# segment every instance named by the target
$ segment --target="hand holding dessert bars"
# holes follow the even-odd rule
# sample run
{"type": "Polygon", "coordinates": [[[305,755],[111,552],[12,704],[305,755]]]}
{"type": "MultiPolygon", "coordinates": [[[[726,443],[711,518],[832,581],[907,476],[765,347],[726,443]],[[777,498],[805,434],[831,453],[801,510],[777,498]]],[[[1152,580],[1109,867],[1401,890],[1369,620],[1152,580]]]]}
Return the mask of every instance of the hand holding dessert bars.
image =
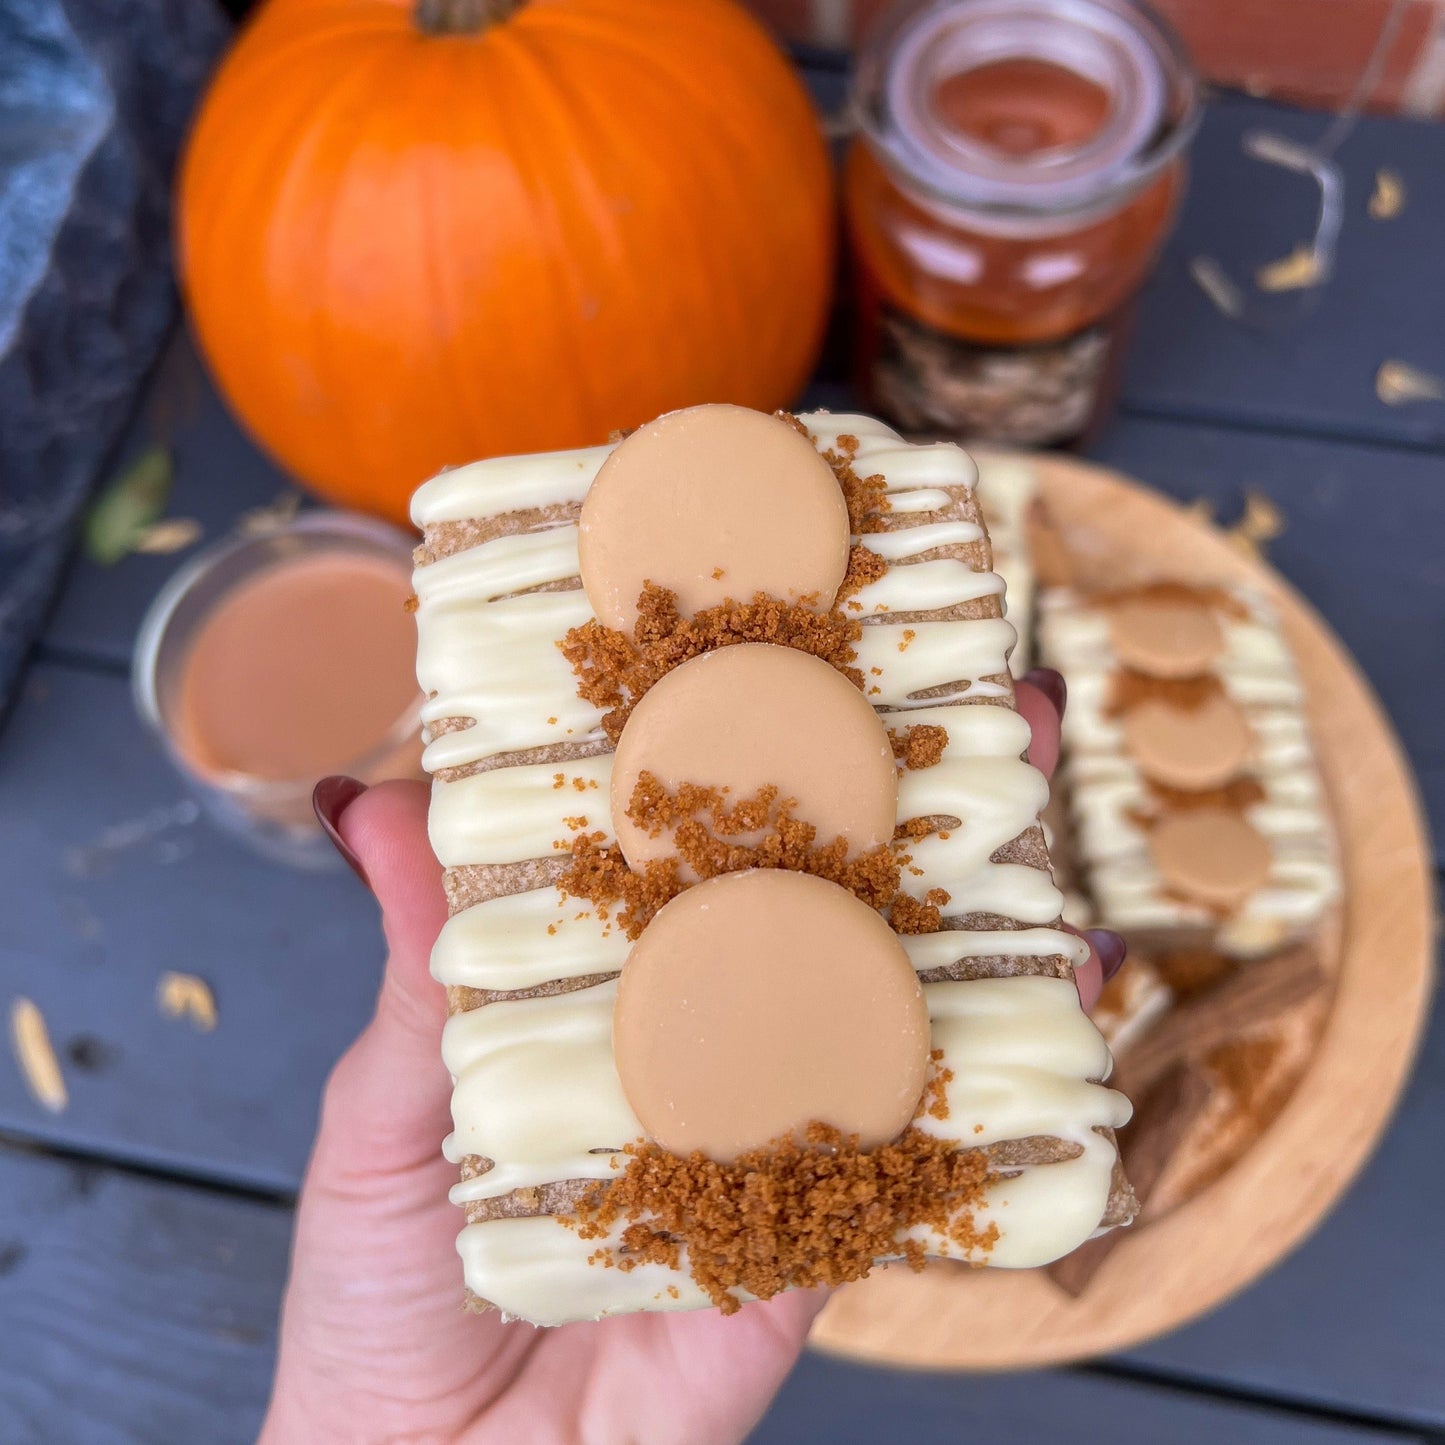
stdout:
{"type": "Polygon", "coordinates": [[[417,492],[412,515],[424,532],[415,579],[433,846],[445,869],[451,913],[432,958],[450,1002],[442,1053],[455,1080],[449,1156],[460,1165],[461,1255],[471,1301],[544,1325],[641,1309],[723,1308],[792,1287],[860,1278],[878,1261],[939,1256],[1008,1267],[1044,1264],[1134,1212],[1111,1132],[1129,1118],[1128,1102],[1102,1085],[1111,1061],[1071,981],[1085,946],[1057,926],[1060,908],[1037,819],[1048,787],[1023,758],[1029,739],[1006,668],[1011,642],[964,451],[949,445],[914,446],[865,416],[780,417],[715,405],[667,415],[613,446],[479,463],[442,474],[417,492]]]}

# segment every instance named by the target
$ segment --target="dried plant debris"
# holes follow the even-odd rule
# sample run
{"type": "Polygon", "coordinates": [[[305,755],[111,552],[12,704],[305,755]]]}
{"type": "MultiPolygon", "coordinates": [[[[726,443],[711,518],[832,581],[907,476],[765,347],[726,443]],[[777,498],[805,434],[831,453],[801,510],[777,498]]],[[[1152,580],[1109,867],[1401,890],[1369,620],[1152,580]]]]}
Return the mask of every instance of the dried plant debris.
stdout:
{"type": "Polygon", "coordinates": [[[210,1032],[216,1028],[218,1015],[213,993],[207,983],[197,976],[175,972],[167,972],[161,976],[157,989],[158,1003],[163,1013],[172,1018],[188,1018],[201,1032],[210,1032]]]}
{"type": "Polygon", "coordinates": [[[10,1012],[10,1028],[13,1051],[30,1091],[39,1104],[52,1112],[59,1113],[67,1107],[69,1093],[41,1011],[30,998],[20,997],[13,1001],[10,1012]]]}
{"type": "Polygon", "coordinates": [[[1445,380],[1402,361],[1390,360],[1383,363],[1376,372],[1375,387],[1377,398],[1386,405],[1397,406],[1413,402],[1445,400],[1445,380]]]}
{"type": "Polygon", "coordinates": [[[1245,310],[1244,298],[1238,286],[1215,258],[1200,255],[1189,258],[1187,265],[1191,277],[1215,307],[1229,319],[1238,320],[1245,310]]]}
{"type": "Polygon", "coordinates": [[[239,520],[237,531],[246,536],[260,535],[277,530],[289,524],[298,515],[302,499],[299,492],[287,491],[279,494],[270,504],[244,512],[239,520]]]}
{"type": "Polygon", "coordinates": [[[1382,221],[1393,219],[1403,210],[1406,200],[1406,191],[1403,179],[1398,172],[1387,167],[1376,170],[1375,187],[1367,206],[1368,215],[1373,219],[1382,221]]]}
{"type": "Polygon", "coordinates": [[[1239,521],[1226,531],[1227,538],[1236,549],[1251,557],[1262,557],[1267,543],[1281,535],[1285,529],[1285,516],[1272,500],[1260,492],[1251,490],[1246,493],[1244,511],[1239,521]]]}
{"type": "Polygon", "coordinates": [[[1320,253],[1311,245],[1299,244],[1286,256],[1262,266],[1256,273],[1255,282],[1261,291],[1274,293],[1292,290],[1306,289],[1321,284],[1326,278],[1326,267],[1320,253]]]}
{"type": "Polygon", "coordinates": [[[139,539],[160,519],[168,499],[173,479],[173,464],[169,451],[158,445],[143,452],[103,489],[87,513],[83,529],[84,548],[88,556],[101,565],[113,565],[134,550],[139,539]]]}
{"type": "MultiPolygon", "coordinates": [[[[1282,511],[1270,498],[1257,491],[1250,490],[1245,493],[1244,507],[1239,520],[1223,530],[1227,541],[1246,556],[1263,557],[1265,545],[1282,534],[1286,526],[1286,520],[1282,511]]],[[[1205,526],[1219,526],[1215,506],[1210,498],[1200,497],[1184,506],[1183,511],[1193,520],[1205,526]]]]}
{"type": "Polygon", "coordinates": [[[195,544],[204,535],[201,523],[195,518],[178,517],[164,519],[152,524],[139,534],[132,547],[132,551],[143,554],[168,555],[185,549],[195,544]]]}

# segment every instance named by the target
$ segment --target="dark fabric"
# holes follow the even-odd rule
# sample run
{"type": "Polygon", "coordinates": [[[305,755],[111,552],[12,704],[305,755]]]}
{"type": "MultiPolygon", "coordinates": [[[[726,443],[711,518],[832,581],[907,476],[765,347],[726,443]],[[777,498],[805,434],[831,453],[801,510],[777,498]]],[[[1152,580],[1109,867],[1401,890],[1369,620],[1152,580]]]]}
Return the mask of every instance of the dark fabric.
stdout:
{"type": "Polygon", "coordinates": [[[179,145],[202,86],[226,42],[229,24],[211,0],[8,0],[0,9],[0,459],[0,717],[12,700],[22,664],[42,624],[74,538],[77,519],[172,321],[176,310],[170,246],[171,183],[179,145]]]}

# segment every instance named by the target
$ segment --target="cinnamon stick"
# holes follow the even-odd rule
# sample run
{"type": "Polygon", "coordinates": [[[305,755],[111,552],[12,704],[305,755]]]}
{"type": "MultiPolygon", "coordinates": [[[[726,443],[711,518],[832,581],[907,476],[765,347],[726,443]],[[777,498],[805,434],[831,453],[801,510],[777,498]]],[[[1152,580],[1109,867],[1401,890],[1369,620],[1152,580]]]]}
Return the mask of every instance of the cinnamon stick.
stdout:
{"type": "Polygon", "coordinates": [[[1309,998],[1325,985],[1326,978],[1310,945],[1302,945],[1260,962],[1243,966],[1238,973],[1210,992],[1180,1004],[1120,1062],[1124,1091],[1134,1098],[1141,1096],[1177,1062],[1201,1058],[1213,1049],[1230,1042],[1250,1026],[1282,1013],[1309,998]]]}

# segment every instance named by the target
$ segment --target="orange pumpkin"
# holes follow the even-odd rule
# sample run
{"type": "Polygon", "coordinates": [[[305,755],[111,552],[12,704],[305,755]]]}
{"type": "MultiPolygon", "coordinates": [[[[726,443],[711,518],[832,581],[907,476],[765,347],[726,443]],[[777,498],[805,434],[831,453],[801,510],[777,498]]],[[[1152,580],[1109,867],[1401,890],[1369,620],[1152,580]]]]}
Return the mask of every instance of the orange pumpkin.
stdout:
{"type": "Polygon", "coordinates": [[[201,345],[222,390],[251,432],[290,470],[330,500],[402,518],[411,489],[439,468],[484,456],[592,444],[669,409],[715,400],[773,409],[798,394],[817,352],[832,279],[831,173],[824,144],[801,82],[753,20],[725,0],[309,0],[269,0],[218,70],[187,147],[178,194],[182,280],[201,345]]]}

